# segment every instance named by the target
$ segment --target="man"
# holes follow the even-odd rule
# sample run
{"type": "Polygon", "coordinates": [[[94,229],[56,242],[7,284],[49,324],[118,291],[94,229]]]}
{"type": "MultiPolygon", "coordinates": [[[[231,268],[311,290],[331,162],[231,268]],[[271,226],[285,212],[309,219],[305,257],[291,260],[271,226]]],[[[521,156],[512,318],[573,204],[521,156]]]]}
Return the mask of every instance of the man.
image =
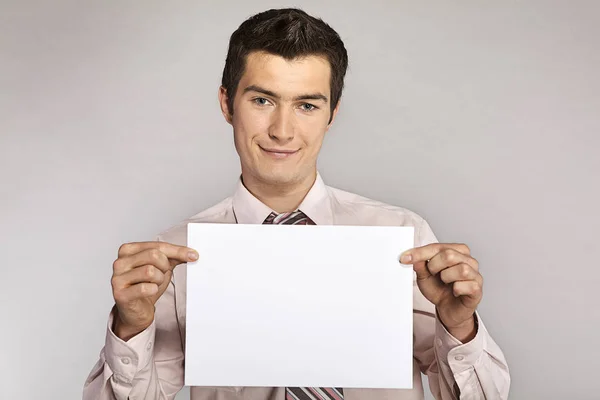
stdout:
{"type": "MultiPolygon", "coordinates": [[[[475,309],[482,298],[482,280],[477,263],[465,244],[438,244],[427,222],[412,212],[326,186],[317,171],[317,158],[323,139],[338,111],[348,59],[343,43],[337,33],[324,22],[296,9],[265,11],[248,19],[231,36],[219,97],[221,108],[226,121],[233,126],[235,145],[241,161],[241,176],[235,195],[159,235],[156,242],[122,244],[113,267],[112,287],[116,305],[110,313],[105,346],[84,387],[84,399],[173,399],[183,385],[185,330],[186,265],[175,266],[203,257],[186,246],[186,226],[188,222],[371,225],[389,225],[414,226],[417,247],[404,253],[401,262],[414,265],[414,386],[413,390],[320,388],[191,387],[192,400],[227,399],[265,400],[300,399],[423,399],[421,372],[428,375],[431,390],[438,399],[506,399],[510,382],[507,364],[501,351],[489,335],[475,309]]],[[[301,249],[303,243],[294,243],[289,251],[301,249]]]]}

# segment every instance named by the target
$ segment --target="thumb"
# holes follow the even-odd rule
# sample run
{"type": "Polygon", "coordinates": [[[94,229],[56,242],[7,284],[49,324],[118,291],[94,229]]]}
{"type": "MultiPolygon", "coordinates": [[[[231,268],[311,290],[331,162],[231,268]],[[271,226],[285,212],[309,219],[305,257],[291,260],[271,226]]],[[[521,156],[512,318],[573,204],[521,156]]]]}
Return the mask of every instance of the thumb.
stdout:
{"type": "Polygon", "coordinates": [[[417,277],[416,282],[423,296],[433,304],[438,305],[441,299],[441,296],[444,292],[445,283],[441,281],[441,279],[434,277],[430,272],[427,265],[427,261],[420,261],[412,265],[417,277]]]}
{"type": "Polygon", "coordinates": [[[417,280],[424,280],[432,276],[427,266],[428,261],[421,261],[413,264],[413,268],[416,274],[417,278],[417,280]]]}
{"type": "Polygon", "coordinates": [[[162,295],[164,293],[171,282],[173,272],[174,271],[170,270],[164,274],[164,280],[160,286],[159,285],[158,290],[156,294],[154,294],[151,298],[154,305],[162,295]]]}

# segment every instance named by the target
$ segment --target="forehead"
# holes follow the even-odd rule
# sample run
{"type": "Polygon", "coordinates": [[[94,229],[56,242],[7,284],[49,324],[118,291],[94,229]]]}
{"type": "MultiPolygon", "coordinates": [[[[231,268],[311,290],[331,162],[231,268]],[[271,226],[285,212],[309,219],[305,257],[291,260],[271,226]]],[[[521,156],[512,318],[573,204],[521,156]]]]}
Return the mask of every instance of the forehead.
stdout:
{"type": "Polygon", "coordinates": [[[331,68],[327,59],[323,56],[313,55],[288,60],[280,56],[262,52],[254,52],[247,55],[246,67],[239,86],[242,90],[249,85],[257,85],[276,92],[285,97],[296,95],[301,92],[321,92],[329,97],[331,68]]]}

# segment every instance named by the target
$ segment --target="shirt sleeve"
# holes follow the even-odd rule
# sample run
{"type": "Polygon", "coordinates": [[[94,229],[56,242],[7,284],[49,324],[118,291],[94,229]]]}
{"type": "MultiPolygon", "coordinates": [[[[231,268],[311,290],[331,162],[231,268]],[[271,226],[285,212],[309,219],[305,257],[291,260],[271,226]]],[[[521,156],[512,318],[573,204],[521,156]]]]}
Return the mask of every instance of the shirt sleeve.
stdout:
{"type": "Polygon", "coordinates": [[[117,397],[126,397],[131,389],[131,385],[138,372],[146,368],[152,359],[153,347],[156,329],[154,320],[150,326],[140,333],[126,342],[116,336],[112,329],[115,313],[114,308],[109,317],[106,336],[105,347],[105,357],[107,366],[112,372],[112,386],[115,393],[124,394],[117,397]]]}
{"type": "Polygon", "coordinates": [[[84,384],[83,400],[126,400],[130,398],[161,400],[172,400],[183,386],[183,348],[174,304],[174,286],[173,281],[155,305],[155,319],[148,328],[129,340],[124,341],[117,337],[111,329],[114,316],[114,310],[109,314],[105,343],[98,360],[84,384]]]}
{"type": "MultiPolygon", "coordinates": [[[[435,398],[443,400],[456,399],[507,399],[510,385],[510,377],[507,362],[500,348],[493,340],[482,321],[480,315],[476,313],[477,332],[475,338],[464,344],[451,335],[437,317],[435,307],[422,295],[415,281],[414,288],[414,355],[422,372],[428,376],[431,391],[435,398]]],[[[416,234],[416,247],[438,242],[426,221],[423,221],[416,234]]]]}

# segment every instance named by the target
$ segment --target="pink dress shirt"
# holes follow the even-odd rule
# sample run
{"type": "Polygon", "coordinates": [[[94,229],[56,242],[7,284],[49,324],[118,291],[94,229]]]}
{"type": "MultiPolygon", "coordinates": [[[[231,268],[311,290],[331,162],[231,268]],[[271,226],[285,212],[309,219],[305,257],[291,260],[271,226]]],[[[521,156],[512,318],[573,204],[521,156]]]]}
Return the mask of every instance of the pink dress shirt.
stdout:
{"type": "MultiPolygon", "coordinates": [[[[147,329],[126,342],[118,338],[111,330],[114,310],[110,312],[104,348],[84,385],[83,400],[134,399],[173,399],[183,386],[186,324],[186,264],[175,267],[171,284],[156,304],[155,320],[147,329]]],[[[413,288],[414,314],[413,390],[344,388],[344,399],[349,400],[416,400],[424,397],[421,373],[428,375],[430,388],[436,399],[507,399],[509,390],[510,378],[507,363],[501,350],[491,337],[477,313],[478,331],[473,340],[465,344],[454,338],[436,318],[435,308],[420,292],[415,281],[413,288]]],[[[413,226],[415,230],[415,246],[438,242],[426,220],[409,210],[372,200],[325,185],[319,174],[315,183],[299,207],[306,214],[318,225],[413,226]]],[[[234,195],[158,235],[157,240],[185,246],[187,242],[187,223],[228,223],[261,224],[272,210],[257,199],[244,187],[240,180],[234,195]]],[[[285,388],[241,387],[191,387],[191,400],[284,400],[285,388]]]]}

